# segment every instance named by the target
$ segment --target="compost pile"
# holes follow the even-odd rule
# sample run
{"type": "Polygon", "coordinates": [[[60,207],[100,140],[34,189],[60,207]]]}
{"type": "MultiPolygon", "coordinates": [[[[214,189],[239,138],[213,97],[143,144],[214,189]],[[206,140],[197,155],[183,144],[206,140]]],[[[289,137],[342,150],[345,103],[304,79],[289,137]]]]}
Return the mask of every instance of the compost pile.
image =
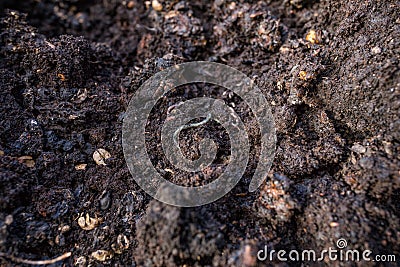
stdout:
{"type": "MultiPolygon", "coordinates": [[[[280,1],[216,1],[42,0],[12,1],[1,1],[0,56],[0,266],[13,266],[20,260],[50,260],[69,252],[71,256],[53,263],[54,266],[120,265],[139,266],[257,266],[272,263],[257,261],[257,251],[265,246],[269,249],[321,250],[336,246],[338,238],[345,238],[349,249],[372,250],[374,254],[400,254],[400,80],[399,76],[400,54],[400,7],[397,1],[284,0],[280,1]],[[122,123],[129,101],[141,84],[155,73],[175,64],[197,60],[219,62],[238,69],[254,80],[269,102],[274,115],[277,137],[275,160],[264,184],[253,194],[247,190],[259,156],[259,128],[248,110],[239,108],[238,112],[252,137],[250,162],[242,180],[230,193],[214,203],[196,208],[177,208],[153,200],[134,181],[125,163],[121,140],[122,123]]],[[[196,177],[179,173],[174,178],[159,142],[160,124],[170,106],[189,98],[206,95],[222,99],[233,107],[242,105],[236,96],[205,84],[176,89],[158,103],[146,127],[147,149],[153,163],[163,176],[177,183],[194,186],[219,176],[229,158],[229,139],[221,126],[214,122],[180,132],[181,149],[189,159],[198,157],[198,142],[205,137],[214,137],[220,149],[218,162],[196,177]]]]}

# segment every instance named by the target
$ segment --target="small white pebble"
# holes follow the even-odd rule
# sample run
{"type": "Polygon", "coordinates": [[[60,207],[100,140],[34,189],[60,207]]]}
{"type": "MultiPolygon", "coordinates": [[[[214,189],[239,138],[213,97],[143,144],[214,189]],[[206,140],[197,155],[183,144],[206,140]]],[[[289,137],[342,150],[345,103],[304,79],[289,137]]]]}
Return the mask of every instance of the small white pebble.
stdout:
{"type": "Polygon", "coordinates": [[[7,215],[5,219],[5,224],[7,225],[11,225],[13,222],[13,216],[11,215],[7,215]]]}
{"type": "Polygon", "coordinates": [[[371,49],[371,51],[373,54],[377,54],[381,53],[381,48],[377,46],[375,46],[375,47],[371,49]]]}
{"type": "Polygon", "coordinates": [[[355,143],[351,148],[352,151],[358,154],[362,154],[366,152],[366,148],[363,146],[357,143],[355,143]]]}

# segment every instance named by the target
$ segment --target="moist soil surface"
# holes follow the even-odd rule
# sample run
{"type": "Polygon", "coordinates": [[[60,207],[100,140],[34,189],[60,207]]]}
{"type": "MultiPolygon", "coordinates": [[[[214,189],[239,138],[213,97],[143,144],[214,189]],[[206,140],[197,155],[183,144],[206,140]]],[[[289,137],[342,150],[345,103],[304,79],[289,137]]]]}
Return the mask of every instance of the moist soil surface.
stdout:
{"type": "MultiPolygon", "coordinates": [[[[1,19],[0,38],[0,266],[25,265],[29,261],[50,260],[63,255],[64,259],[54,259],[52,266],[234,266],[301,265],[302,261],[281,263],[276,257],[263,261],[257,260],[257,251],[266,247],[270,250],[322,250],[337,247],[336,241],[346,239],[348,249],[371,250],[372,256],[393,254],[400,260],[400,102],[399,53],[400,7],[398,1],[336,1],[290,0],[276,1],[162,1],[32,0],[22,1],[2,0],[0,4],[1,19]],[[175,64],[197,60],[218,62],[238,69],[254,80],[268,101],[275,119],[277,139],[275,159],[266,180],[256,192],[248,193],[248,186],[260,156],[259,126],[248,107],[231,91],[206,84],[198,84],[176,88],[159,101],[153,110],[146,127],[147,151],[154,166],[163,177],[180,185],[199,186],[217,178],[229,163],[230,149],[229,137],[222,126],[213,120],[198,127],[182,130],[179,137],[180,147],[187,158],[199,158],[199,142],[204,138],[212,138],[219,148],[215,162],[200,172],[193,174],[174,169],[164,155],[160,141],[161,126],[169,111],[182,101],[199,96],[219,98],[234,109],[245,124],[251,143],[250,159],[244,176],[232,191],[214,203],[194,208],[179,208],[155,201],[138,186],[127,168],[122,149],[122,124],[129,101],[141,84],[155,73],[175,64]]],[[[326,259],[319,264],[348,266],[349,262],[330,262],[326,259]]],[[[305,261],[309,266],[317,263],[305,261]]]]}

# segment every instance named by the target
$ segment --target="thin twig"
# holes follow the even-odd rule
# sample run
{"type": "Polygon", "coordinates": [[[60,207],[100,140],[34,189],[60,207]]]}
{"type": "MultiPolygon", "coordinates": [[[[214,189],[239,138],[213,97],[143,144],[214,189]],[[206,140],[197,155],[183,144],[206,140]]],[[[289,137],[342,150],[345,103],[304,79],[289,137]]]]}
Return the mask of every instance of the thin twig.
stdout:
{"type": "Polygon", "coordinates": [[[32,265],[47,265],[55,263],[59,261],[61,261],[71,256],[73,254],[70,252],[68,252],[60,256],[53,259],[47,260],[39,260],[37,261],[33,260],[29,260],[20,258],[10,255],[7,254],[3,252],[0,252],[0,257],[2,257],[7,258],[16,263],[20,263],[32,265]]]}

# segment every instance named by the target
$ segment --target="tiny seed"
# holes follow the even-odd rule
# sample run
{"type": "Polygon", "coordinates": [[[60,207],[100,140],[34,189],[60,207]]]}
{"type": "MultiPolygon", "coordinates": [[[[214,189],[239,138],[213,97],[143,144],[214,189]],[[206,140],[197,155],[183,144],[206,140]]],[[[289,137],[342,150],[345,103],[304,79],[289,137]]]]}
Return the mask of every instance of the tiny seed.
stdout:
{"type": "Polygon", "coordinates": [[[153,0],[152,3],[152,7],[154,10],[160,12],[158,11],[162,11],[163,7],[162,4],[157,1],[158,0],[153,0]]]}
{"type": "Polygon", "coordinates": [[[96,218],[93,218],[89,217],[89,214],[86,214],[86,217],[81,216],[78,220],[78,225],[84,230],[88,230],[86,231],[92,230],[98,226],[100,222],[100,219],[96,218]]]}
{"type": "Polygon", "coordinates": [[[75,169],[78,170],[85,170],[87,166],[87,164],[79,164],[75,166],[75,169]]]}
{"type": "Polygon", "coordinates": [[[106,260],[111,259],[113,256],[114,255],[110,252],[106,250],[98,250],[94,252],[90,255],[97,260],[102,262],[106,260]]]}
{"type": "Polygon", "coordinates": [[[127,8],[130,9],[132,9],[133,8],[135,4],[134,1],[129,1],[127,4],[127,8]]]}
{"type": "Polygon", "coordinates": [[[93,154],[93,158],[97,165],[104,165],[105,167],[106,163],[103,161],[111,157],[111,154],[107,151],[105,149],[99,148],[93,154]]]}

